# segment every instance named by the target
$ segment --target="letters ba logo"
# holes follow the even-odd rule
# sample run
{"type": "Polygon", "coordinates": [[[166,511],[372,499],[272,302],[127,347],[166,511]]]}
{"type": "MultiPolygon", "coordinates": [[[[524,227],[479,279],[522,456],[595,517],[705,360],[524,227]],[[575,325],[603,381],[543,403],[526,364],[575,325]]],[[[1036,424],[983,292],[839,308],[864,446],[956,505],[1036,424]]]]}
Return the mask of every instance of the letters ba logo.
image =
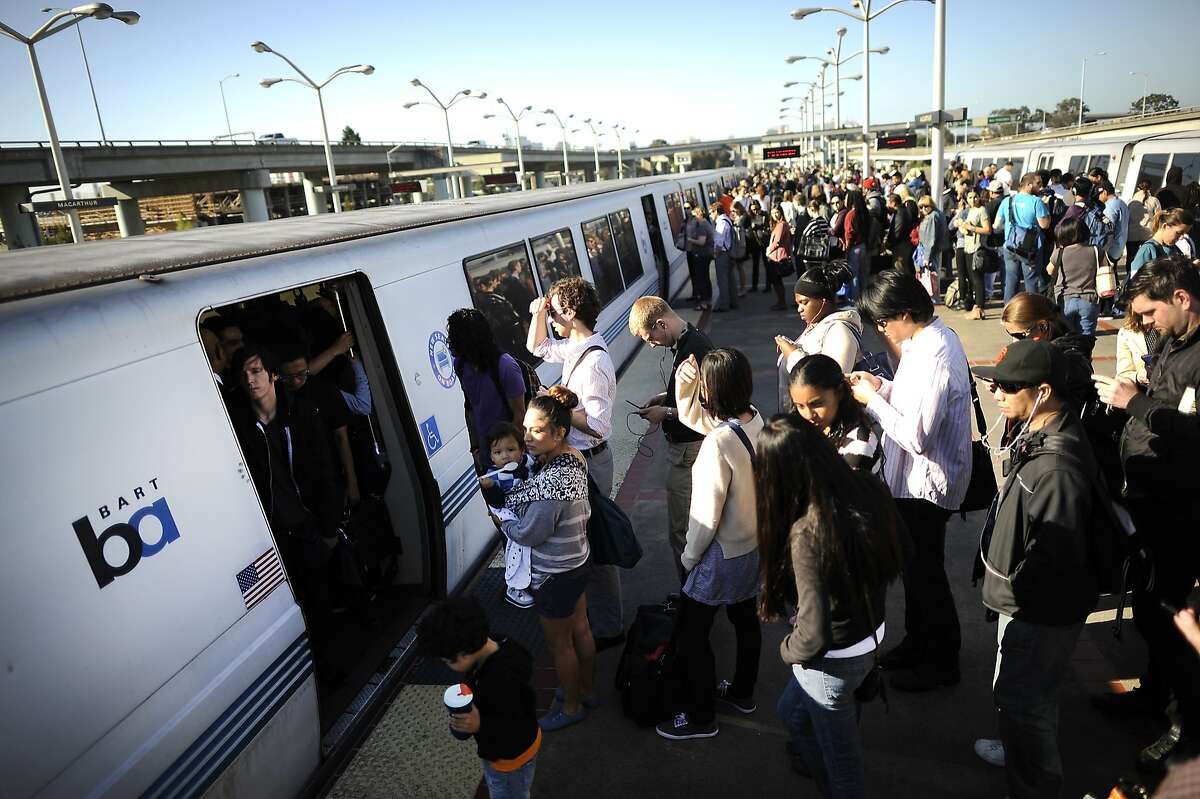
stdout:
{"type": "MultiPolygon", "coordinates": [[[[157,554],[170,543],[179,539],[180,535],[165,497],[161,497],[131,513],[127,521],[112,524],[97,535],[89,518],[85,516],[73,521],[72,526],[99,587],[103,589],[115,579],[132,571],[144,557],[150,557],[157,554]],[[105,555],[105,545],[119,537],[127,547],[123,562],[112,564],[105,555]],[[157,521],[161,532],[156,540],[148,542],[142,536],[143,525],[151,535],[153,527],[145,522],[152,518],[157,521]]],[[[113,514],[107,506],[101,506],[98,513],[101,519],[110,519],[113,514]]],[[[117,507],[118,512],[132,505],[123,496],[118,498],[117,507]]],[[[145,499],[145,490],[139,486],[134,492],[134,500],[145,499]]],[[[147,481],[157,490],[157,478],[147,481]]]]}

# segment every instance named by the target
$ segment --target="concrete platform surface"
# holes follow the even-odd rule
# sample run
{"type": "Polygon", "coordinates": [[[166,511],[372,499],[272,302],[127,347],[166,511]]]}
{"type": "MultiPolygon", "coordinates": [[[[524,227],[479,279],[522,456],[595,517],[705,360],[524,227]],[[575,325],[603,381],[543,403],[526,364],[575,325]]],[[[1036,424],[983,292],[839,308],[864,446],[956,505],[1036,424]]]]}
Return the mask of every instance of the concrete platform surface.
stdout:
{"type": "MultiPolygon", "coordinates": [[[[599,655],[596,681],[603,703],[584,723],[546,736],[533,789],[534,797],[594,796],[715,797],[767,795],[817,797],[814,784],[792,772],[784,749],[785,735],[773,707],[791,673],[777,652],[785,627],[765,624],[755,714],[719,714],[720,735],[702,741],[670,742],[624,718],[613,683],[620,647],[599,655]]],[[[948,529],[946,562],[962,627],[962,682],[955,687],[916,696],[890,691],[890,709],[877,702],[865,707],[861,722],[869,796],[980,799],[1007,795],[1003,770],[984,763],[972,752],[974,739],[997,734],[991,694],[996,628],[985,621],[978,590],[969,579],[983,514],[953,518],[948,529]]],[[[1135,751],[1158,735],[1153,725],[1119,725],[1091,710],[1087,695],[1125,688],[1138,672],[1144,654],[1132,625],[1126,623],[1124,641],[1114,641],[1108,621],[1113,611],[1094,613],[1077,648],[1061,699],[1061,743],[1067,783],[1063,797],[1105,796],[1121,774],[1132,773],[1135,751]]],[[[478,782],[481,771],[472,746],[450,738],[435,689],[415,684],[403,690],[331,794],[338,797],[487,795],[478,782]]],[[[624,608],[627,625],[639,604],[657,602],[678,587],[666,541],[665,440],[636,416],[624,418],[625,398],[640,402],[663,389],[671,363],[669,351],[643,347],[626,368],[619,385],[613,445],[617,454],[618,502],[632,517],[646,553],[638,567],[623,574],[624,608]]],[[[755,404],[768,417],[776,413],[774,334],[795,335],[800,326],[791,312],[771,312],[768,294],[750,294],[736,311],[703,318],[681,305],[684,318],[702,322],[716,345],[742,348],[755,366],[755,404]]],[[[555,678],[533,619],[503,602],[503,578],[494,567],[477,582],[474,591],[488,607],[498,633],[512,635],[535,649],[540,706],[548,706],[555,678]]],[[[938,311],[959,334],[973,363],[990,362],[1009,339],[998,321],[999,303],[993,302],[988,321],[970,321],[962,313],[938,311]]],[[[720,613],[712,637],[720,675],[732,671],[733,631],[720,613]]],[[[903,633],[903,592],[898,581],[888,595],[886,652],[903,633]]],[[[1112,373],[1116,331],[1108,324],[1097,340],[1095,370],[1112,373]]],[[[416,669],[410,682],[436,682],[437,670],[416,669]]],[[[982,399],[989,423],[997,418],[995,403],[987,395],[982,399]]]]}

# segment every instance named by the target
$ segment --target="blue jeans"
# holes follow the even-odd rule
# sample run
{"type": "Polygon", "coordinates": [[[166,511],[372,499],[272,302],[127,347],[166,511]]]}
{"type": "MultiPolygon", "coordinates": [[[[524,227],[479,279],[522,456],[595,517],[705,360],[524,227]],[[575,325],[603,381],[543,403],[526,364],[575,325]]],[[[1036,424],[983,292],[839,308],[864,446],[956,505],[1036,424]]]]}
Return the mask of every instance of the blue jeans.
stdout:
{"type": "Polygon", "coordinates": [[[1081,334],[1087,336],[1094,336],[1100,311],[1099,303],[1094,303],[1082,297],[1065,297],[1062,301],[1062,309],[1064,318],[1081,334]]]}
{"type": "Polygon", "coordinates": [[[851,284],[848,288],[848,299],[857,299],[865,286],[865,281],[869,273],[870,265],[870,258],[865,244],[859,244],[850,248],[847,257],[847,264],[852,276],[851,284]]]}
{"type": "Polygon", "coordinates": [[[865,796],[863,755],[857,726],[858,706],[853,694],[873,666],[873,652],[856,657],[842,659],[820,658],[789,680],[777,704],[777,712],[790,736],[789,748],[801,756],[824,795],[841,799],[856,799],[865,796]]]}
{"type": "Polygon", "coordinates": [[[488,788],[491,799],[528,799],[534,779],[537,758],[536,756],[515,771],[502,772],[497,770],[487,761],[483,761],[484,778],[488,788]]]}
{"type": "Polygon", "coordinates": [[[998,649],[993,691],[994,701],[998,711],[1000,736],[1005,748],[1006,772],[1010,796],[1014,799],[1058,799],[1063,783],[1062,762],[1058,747],[1058,697],[1059,687],[1083,627],[1082,623],[1060,627],[1018,621],[1001,614],[998,627],[998,649]]]}
{"type": "Polygon", "coordinates": [[[1006,304],[1018,291],[1018,280],[1023,277],[1024,281],[1024,291],[1032,293],[1041,293],[1045,287],[1040,269],[1033,260],[1023,258],[1005,247],[1001,249],[1005,267],[1004,300],[1006,304]]]}

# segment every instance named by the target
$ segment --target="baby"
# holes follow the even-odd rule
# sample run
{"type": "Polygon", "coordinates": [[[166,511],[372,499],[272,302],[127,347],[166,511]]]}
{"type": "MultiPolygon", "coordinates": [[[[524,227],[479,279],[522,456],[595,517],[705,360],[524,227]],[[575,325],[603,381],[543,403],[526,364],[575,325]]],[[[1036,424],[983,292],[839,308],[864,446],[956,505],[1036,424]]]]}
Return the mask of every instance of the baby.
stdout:
{"type": "MultiPolygon", "coordinates": [[[[487,476],[479,477],[485,500],[491,507],[502,508],[507,494],[527,479],[533,464],[533,458],[525,451],[523,430],[510,422],[501,422],[492,427],[487,436],[487,446],[494,469],[487,476]],[[515,471],[498,471],[510,462],[519,464],[515,471]]],[[[507,540],[505,551],[506,600],[519,607],[529,608],[535,600],[528,590],[531,581],[530,548],[507,540]]]]}

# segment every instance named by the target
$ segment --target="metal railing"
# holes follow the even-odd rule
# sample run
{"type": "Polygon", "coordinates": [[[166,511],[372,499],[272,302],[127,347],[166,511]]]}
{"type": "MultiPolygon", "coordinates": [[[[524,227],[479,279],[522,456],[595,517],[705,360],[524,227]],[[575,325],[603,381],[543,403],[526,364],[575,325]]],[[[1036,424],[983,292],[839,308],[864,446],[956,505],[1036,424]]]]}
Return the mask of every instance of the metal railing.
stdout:
{"type": "MultiPolygon", "coordinates": [[[[216,147],[231,148],[242,147],[259,149],[267,147],[283,148],[296,146],[313,147],[323,147],[324,142],[320,140],[291,140],[283,142],[269,140],[225,139],[152,139],[130,140],[60,140],[62,147],[83,148],[127,148],[151,146],[160,147],[216,147]]],[[[366,141],[351,144],[330,141],[330,147],[344,149],[358,148],[367,149],[402,147],[443,150],[445,142],[415,141],[407,142],[385,141],[366,141]]],[[[36,140],[0,141],[0,149],[49,149],[49,142],[36,140]]],[[[492,151],[515,150],[515,145],[456,144],[454,149],[492,151]]],[[[561,153],[561,145],[549,146],[522,145],[525,151],[561,153]]],[[[575,147],[568,145],[568,150],[576,152],[592,151],[591,147],[575,147]]],[[[602,154],[614,151],[601,149],[602,154]]]]}

